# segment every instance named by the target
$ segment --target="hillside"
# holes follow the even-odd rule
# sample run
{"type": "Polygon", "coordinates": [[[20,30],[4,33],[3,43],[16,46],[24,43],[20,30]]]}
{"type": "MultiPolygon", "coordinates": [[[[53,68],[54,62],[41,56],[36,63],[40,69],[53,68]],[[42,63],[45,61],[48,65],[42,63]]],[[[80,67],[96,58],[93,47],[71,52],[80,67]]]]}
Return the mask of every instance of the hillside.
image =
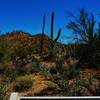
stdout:
{"type": "MultiPolygon", "coordinates": [[[[34,43],[40,40],[41,38],[41,34],[33,35],[28,34],[30,33],[26,33],[21,31],[18,31],[14,32],[8,33],[4,35],[1,35],[0,38],[0,42],[5,41],[11,42],[12,43],[16,43],[14,44],[18,43],[22,43],[26,41],[28,42],[26,43],[30,43],[28,44],[33,43],[34,43]]],[[[46,34],[44,37],[44,41],[45,40],[49,41],[49,38],[46,34]]]]}
{"type": "MultiPolygon", "coordinates": [[[[33,35],[33,36],[27,33],[18,31],[16,32],[12,32],[3,36],[0,36],[0,47],[1,51],[3,49],[11,49],[11,48],[15,49],[15,47],[21,48],[21,49],[25,48],[26,49],[30,49],[34,52],[39,52],[40,48],[39,50],[40,46],[41,34],[35,35],[33,35]]],[[[44,49],[48,48],[48,43],[49,45],[50,41],[49,37],[45,35],[44,38],[44,42],[45,44],[43,48],[46,48],[44,49]]]]}
{"type": "Polygon", "coordinates": [[[2,94],[8,96],[13,92],[19,92],[19,95],[24,96],[75,96],[79,95],[86,96],[100,95],[100,69],[94,68],[89,65],[82,62],[78,59],[76,59],[73,53],[75,49],[74,50],[74,46],[76,46],[76,50],[80,50],[80,48],[78,48],[84,44],[78,45],[73,45],[75,44],[67,45],[63,45],[62,49],[62,44],[57,42],[55,44],[55,48],[53,53],[51,53],[50,48],[50,42],[51,44],[50,38],[46,35],[44,35],[43,46],[43,55],[40,55],[40,47],[42,34],[31,35],[28,33],[23,32],[19,31],[15,31],[17,32],[12,32],[5,35],[0,36],[0,85],[2,94]],[[3,89],[2,85],[6,85],[7,92],[3,91],[3,89]]]}

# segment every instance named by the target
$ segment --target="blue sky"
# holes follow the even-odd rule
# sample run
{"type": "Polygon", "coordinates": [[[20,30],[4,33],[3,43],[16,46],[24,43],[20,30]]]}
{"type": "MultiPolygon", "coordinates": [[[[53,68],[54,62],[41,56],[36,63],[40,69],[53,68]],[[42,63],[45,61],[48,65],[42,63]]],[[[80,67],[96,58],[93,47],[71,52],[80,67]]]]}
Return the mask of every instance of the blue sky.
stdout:
{"type": "MultiPolygon", "coordinates": [[[[42,21],[44,13],[46,14],[46,22],[45,33],[49,33],[47,34],[50,35],[50,22],[52,10],[55,14],[55,36],[57,33],[59,28],[62,28],[62,38],[60,39],[64,40],[63,36],[64,37],[67,36],[71,36],[70,33],[72,33],[65,28],[65,27],[67,23],[67,16],[68,12],[72,12],[73,14],[77,14],[78,10],[84,7],[87,11],[96,15],[99,13],[100,13],[100,0],[0,0],[0,29],[1,33],[3,33],[15,30],[22,30],[28,32],[32,34],[41,33],[42,29],[42,21]]],[[[66,43],[66,40],[65,41],[66,43]]]]}

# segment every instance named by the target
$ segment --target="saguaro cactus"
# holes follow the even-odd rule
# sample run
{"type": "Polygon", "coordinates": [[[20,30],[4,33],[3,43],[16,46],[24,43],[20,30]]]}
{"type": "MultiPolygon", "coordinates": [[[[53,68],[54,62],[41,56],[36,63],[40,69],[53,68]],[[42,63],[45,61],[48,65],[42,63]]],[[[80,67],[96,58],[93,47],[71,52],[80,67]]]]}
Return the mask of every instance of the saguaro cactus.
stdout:
{"type": "Polygon", "coordinates": [[[43,51],[43,47],[44,35],[45,23],[45,17],[46,15],[44,13],[43,21],[42,34],[41,41],[40,45],[41,43],[40,48],[40,55],[41,55],[43,51]]]}
{"type": "Polygon", "coordinates": [[[55,41],[56,43],[59,38],[61,34],[61,29],[59,29],[58,33],[56,38],[54,40],[54,12],[52,12],[51,21],[51,48],[53,52],[54,48],[55,41]]]}

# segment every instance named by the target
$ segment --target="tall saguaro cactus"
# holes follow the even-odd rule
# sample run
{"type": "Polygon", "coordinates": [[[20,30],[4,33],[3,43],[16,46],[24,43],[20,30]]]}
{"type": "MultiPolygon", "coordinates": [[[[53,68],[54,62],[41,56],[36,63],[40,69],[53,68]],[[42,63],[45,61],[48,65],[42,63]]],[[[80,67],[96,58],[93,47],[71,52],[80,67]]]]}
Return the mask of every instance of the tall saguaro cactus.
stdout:
{"type": "Polygon", "coordinates": [[[52,12],[51,21],[51,48],[53,53],[54,47],[55,42],[57,42],[61,34],[61,29],[59,29],[58,33],[56,38],[54,40],[54,12],[52,12]]]}
{"type": "Polygon", "coordinates": [[[42,34],[41,41],[40,45],[41,43],[40,48],[40,55],[41,55],[43,51],[43,47],[44,35],[45,23],[45,17],[46,15],[44,13],[43,21],[42,34]]]}

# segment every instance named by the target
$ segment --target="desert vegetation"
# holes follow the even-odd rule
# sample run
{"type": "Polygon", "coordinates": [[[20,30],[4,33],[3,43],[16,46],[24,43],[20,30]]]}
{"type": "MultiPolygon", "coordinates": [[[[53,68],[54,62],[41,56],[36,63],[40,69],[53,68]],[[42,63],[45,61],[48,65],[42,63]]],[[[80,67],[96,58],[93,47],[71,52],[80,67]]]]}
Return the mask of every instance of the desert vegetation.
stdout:
{"type": "Polygon", "coordinates": [[[63,33],[60,31],[63,29],[59,29],[56,38],[54,38],[54,11],[51,15],[51,28],[50,37],[45,34],[45,28],[46,16],[44,13],[42,31],[40,34],[32,35],[28,33],[21,31],[17,31],[9,32],[0,36],[0,100],[7,100],[7,99],[12,92],[18,92],[22,96],[100,96],[100,23],[95,21],[95,16],[88,13],[85,9],[81,9],[78,14],[78,16],[76,15],[70,14],[69,21],[66,26],[66,29],[69,30],[73,31],[74,39],[73,37],[74,41],[70,44],[64,44],[58,41],[58,40],[63,33]]]}

